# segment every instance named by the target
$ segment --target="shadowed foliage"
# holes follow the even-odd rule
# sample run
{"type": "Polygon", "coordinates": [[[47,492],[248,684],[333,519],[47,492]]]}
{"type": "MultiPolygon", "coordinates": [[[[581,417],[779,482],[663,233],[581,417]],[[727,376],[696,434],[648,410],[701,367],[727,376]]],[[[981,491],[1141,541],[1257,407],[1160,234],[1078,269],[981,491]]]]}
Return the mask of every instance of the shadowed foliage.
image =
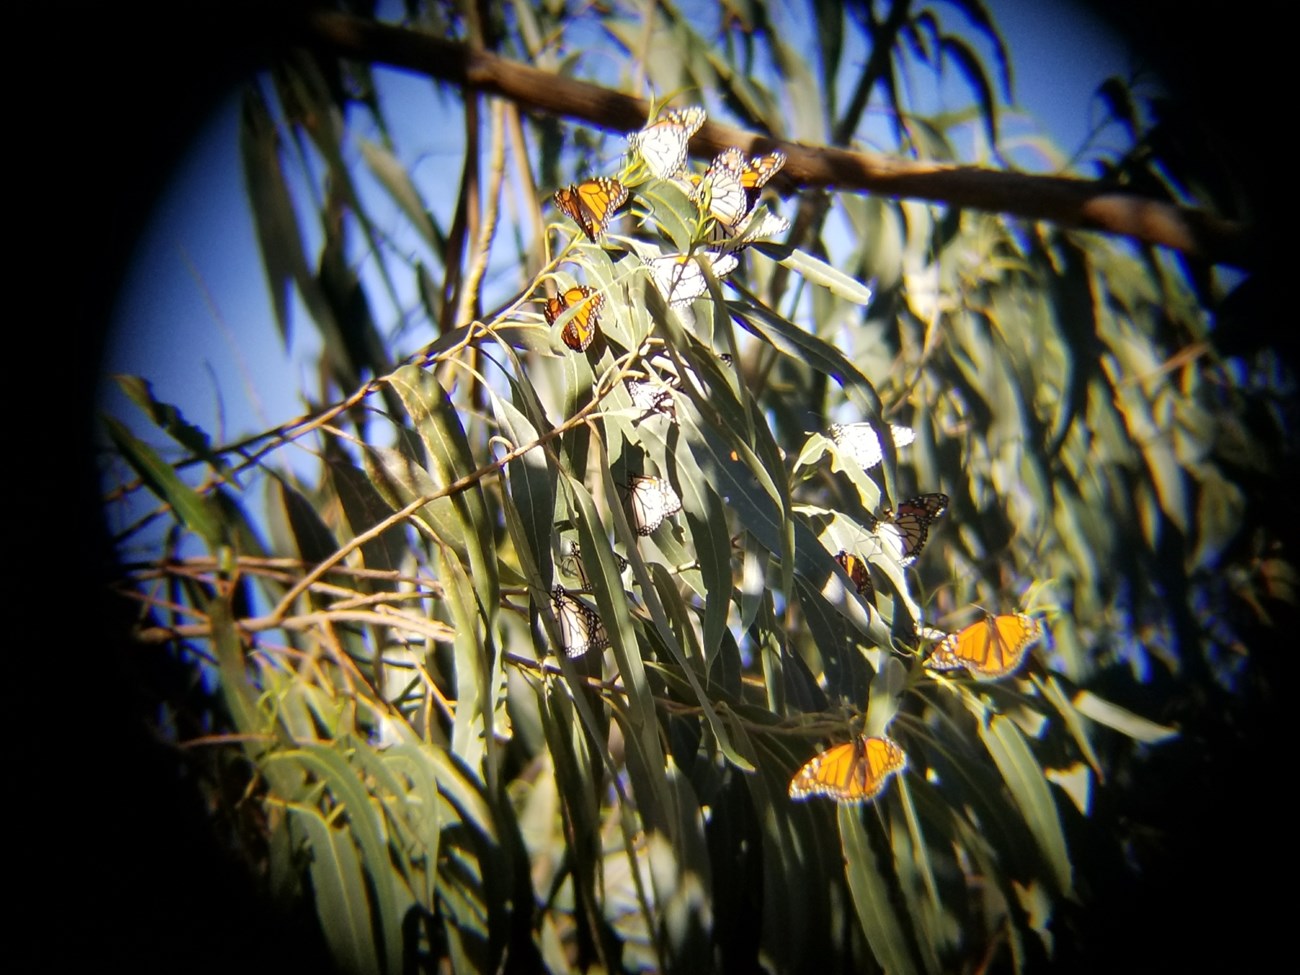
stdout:
{"type": "MultiPolygon", "coordinates": [[[[1014,56],[984,4],[891,2],[693,9],[479,5],[466,14],[415,2],[378,28],[364,4],[287,14],[266,66],[243,86],[240,152],[277,329],[315,328],[322,348],[306,415],[228,442],[194,425],[139,378],[117,379],[139,412],[104,419],[104,508],[117,550],[114,596],[132,609],[131,673],[161,758],[203,808],[196,818],[290,938],[321,944],[339,971],[1016,971],[1108,965],[1143,891],[1179,904],[1189,828],[1221,818],[1232,788],[1257,797],[1271,755],[1248,744],[1271,732],[1268,644],[1293,617],[1295,579],[1274,494],[1294,455],[1294,385],[1286,360],[1260,334],[1265,276],[1250,260],[1214,262],[1194,233],[1182,251],[1054,215],[1046,175],[1087,199],[1246,239],[1252,214],[1235,208],[1230,172],[1202,180],[1173,133],[1179,117],[1139,79],[1097,79],[1123,147],[1080,150],[1103,182],[1081,179],[1045,139],[1036,144],[1062,172],[1023,174],[1004,144],[1014,56]],[[817,183],[815,163],[858,159],[870,179],[880,160],[961,167],[909,198],[817,183]],[[665,104],[708,111],[680,171],[652,172],[644,156],[676,157],[671,124],[628,144],[626,95],[660,94],[631,127],[650,124],[665,104]],[[432,37],[450,53],[422,102],[396,96],[386,64],[419,67],[432,37]],[[397,121],[426,111],[456,152],[430,170],[397,121]],[[556,94],[510,97],[511,64],[589,84],[556,94]],[[929,111],[914,90],[933,72],[970,101],[963,111],[929,111]],[[1027,194],[1004,212],[968,197],[984,172],[1027,194]],[[798,144],[810,161],[759,180],[760,152],[798,144]],[[714,163],[716,138],[741,130],[739,164],[714,163]]],[[[1135,944],[1120,969],[1154,964],[1155,949],[1135,944]]],[[[1177,928],[1152,909],[1161,941],[1177,928]]]]}

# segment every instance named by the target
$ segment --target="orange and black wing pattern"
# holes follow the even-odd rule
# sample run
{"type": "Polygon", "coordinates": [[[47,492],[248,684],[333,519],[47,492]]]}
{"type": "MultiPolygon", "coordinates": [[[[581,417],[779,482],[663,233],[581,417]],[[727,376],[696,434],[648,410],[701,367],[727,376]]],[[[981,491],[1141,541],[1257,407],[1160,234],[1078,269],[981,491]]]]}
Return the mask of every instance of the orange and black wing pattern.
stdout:
{"type": "Polygon", "coordinates": [[[868,603],[875,604],[874,595],[874,585],[866,562],[858,556],[841,551],[834,558],[850,577],[857,591],[868,603]]]}
{"type": "Polygon", "coordinates": [[[553,326],[561,315],[569,309],[579,307],[562,330],[561,337],[566,346],[574,351],[583,352],[589,347],[597,332],[599,321],[599,313],[604,301],[603,295],[584,285],[577,285],[564,291],[560,296],[548,298],[544,308],[544,315],[548,324],[553,326]]]}
{"type": "Polygon", "coordinates": [[[826,796],[841,803],[864,803],[872,800],[881,794],[891,776],[906,767],[906,755],[898,745],[890,738],[859,735],[849,742],[836,745],[813,757],[797,771],[790,782],[789,796],[797,800],[816,795],[826,796]]]}
{"type": "Polygon", "coordinates": [[[778,150],[762,156],[753,157],[744,164],[741,175],[741,184],[749,200],[749,208],[752,209],[757,200],[761,189],[785,164],[787,156],[778,150]]]}
{"type": "Polygon", "coordinates": [[[926,662],[926,666],[936,670],[966,669],[977,679],[992,680],[1012,674],[1020,667],[1030,649],[1042,636],[1041,624],[1034,618],[1022,613],[995,615],[991,614],[942,639],[926,662]]]}
{"type": "Polygon", "coordinates": [[[946,494],[935,492],[915,496],[900,503],[897,509],[885,512],[874,527],[878,534],[883,533],[893,537],[901,565],[909,565],[919,556],[927,541],[931,524],[946,510],[950,500],[946,494]]]}
{"type": "Polygon", "coordinates": [[[554,196],[557,207],[575,221],[591,241],[595,242],[606,230],[615,212],[626,202],[628,191],[620,182],[608,177],[596,177],[556,190],[554,196]]]}

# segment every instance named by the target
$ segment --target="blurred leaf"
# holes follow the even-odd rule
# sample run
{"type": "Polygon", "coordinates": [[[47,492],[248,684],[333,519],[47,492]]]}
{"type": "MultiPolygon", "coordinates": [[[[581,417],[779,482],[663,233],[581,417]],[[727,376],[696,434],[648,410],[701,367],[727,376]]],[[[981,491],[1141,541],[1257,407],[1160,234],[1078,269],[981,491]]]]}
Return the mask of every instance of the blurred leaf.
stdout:
{"type": "Polygon", "coordinates": [[[1155,744],[1178,736],[1178,730],[1157,724],[1100,697],[1085,689],[1075,694],[1071,702],[1080,714],[1145,744],[1155,744]]]}
{"type": "Polygon", "coordinates": [[[386,189],[428,246],[437,252],[438,243],[432,221],[405,169],[387,148],[365,139],[359,141],[359,147],[363,158],[375,176],[386,189]]]}
{"type": "Polygon", "coordinates": [[[103,423],[116,448],[154,494],[170,505],[178,520],[204,540],[213,552],[223,543],[223,531],[208,500],[183,482],[172,466],[164,461],[153,449],[133,435],[124,424],[111,417],[104,417],[103,423]]]}
{"type": "Polygon", "coordinates": [[[891,890],[894,880],[885,872],[889,870],[873,852],[860,813],[860,807],[852,804],[841,804],[837,806],[839,828],[849,887],[859,922],[874,956],[885,971],[902,975],[919,971],[914,961],[914,948],[907,936],[908,924],[895,912],[891,890]]]}
{"type": "Polygon", "coordinates": [[[1051,873],[1056,889],[1068,897],[1073,893],[1072,868],[1057,810],[1041,769],[1014,723],[1001,715],[994,715],[987,725],[980,724],[981,737],[998,767],[1051,873]]]}
{"type": "Polygon", "coordinates": [[[371,933],[371,918],[365,894],[366,884],[349,830],[332,829],[315,809],[290,803],[287,808],[294,822],[302,829],[311,852],[309,867],[321,927],[334,958],[344,972],[382,972],[371,933]]]}

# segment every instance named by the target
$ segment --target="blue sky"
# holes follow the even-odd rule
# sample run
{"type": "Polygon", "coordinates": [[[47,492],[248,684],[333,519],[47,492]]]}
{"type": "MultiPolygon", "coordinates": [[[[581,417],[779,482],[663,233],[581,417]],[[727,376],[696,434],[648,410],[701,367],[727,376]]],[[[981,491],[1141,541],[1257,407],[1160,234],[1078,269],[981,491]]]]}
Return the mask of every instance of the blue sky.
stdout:
{"type": "MultiPolygon", "coordinates": [[[[297,390],[318,386],[309,369],[317,344],[311,323],[296,309],[290,347],[286,349],[275,325],[245,194],[238,152],[239,100],[234,94],[213,117],[162,197],[118,297],[104,365],[104,375],[123,372],[148,378],[160,400],[174,404],[218,441],[277,425],[304,412],[297,390]]],[[[988,4],[1012,55],[1017,110],[1003,118],[1006,133],[1013,136],[1044,130],[1067,155],[1081,144],[1103,113],[1092,92],[1107,75],[1127,75],[1131,66],[1123,47],[1085,12],[1068,3],[1027,0],[993,0],[988,4]]],[[[459,174],[458,148],[438,145],[444,128],[430,122],[438,107],[427,81],[384,70],[384,99],[389,105],[409,97],[412,111],[393,112],[396,142],[404,160],[418,159],[413,175],[445,226],[452,202],[432,190],[448,171],[459,174]]],[[[397,318],[377,286],[368,291],[380,330],[394,329],[397,318]]],[[[106,386],[102,409],[134,422],[136,411],[106,386]]],[[[935,94],[952,109],[970,103],[968,90],[958,83],[935,94]]],[[[938,5],[950,30],[963,23],[956,8],[938,5]]],[[[431,333],[401,351],[414,351],[431,333]]],[[[1016,156],[1023,165],[1038,152],[1016,156]]],[[[386,230],[400,230],[397,218],[386,230]]],[[[313,223],[304,213],[304,229],[313,223]]]]}

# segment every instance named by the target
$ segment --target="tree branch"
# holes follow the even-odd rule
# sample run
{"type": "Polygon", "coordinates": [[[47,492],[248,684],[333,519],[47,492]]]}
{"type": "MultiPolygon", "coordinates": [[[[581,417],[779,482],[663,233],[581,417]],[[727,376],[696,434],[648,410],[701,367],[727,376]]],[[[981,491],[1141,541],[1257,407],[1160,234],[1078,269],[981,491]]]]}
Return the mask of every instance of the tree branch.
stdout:
{"type": "MultiPolygon", "coordinates": [[[[828,187],[992,212],[1128,237],[1141,243],[1172,248],[1196,259],[1248,269],[1259,263],[1256,235],[1250,227],[1197,210],[1131,193],[1116,185],[1067,177],[1021,174],[969,166],[916,162],[873,153],[810,146],[779,140],[710,121],[691,139],[691,154],[708,160],[728,146],[737,146],[751,154],[779,149],[788,156],[777,189],[828,187]]],[[[642,127],[650,109],[644,100],[524,65],[459,43],[349,15],[315,11],[290,31],[291,39],[332,55],[386,64],[505,98],[532,109],[587,122],[608,131],[625,132],[642,127]]]]}

